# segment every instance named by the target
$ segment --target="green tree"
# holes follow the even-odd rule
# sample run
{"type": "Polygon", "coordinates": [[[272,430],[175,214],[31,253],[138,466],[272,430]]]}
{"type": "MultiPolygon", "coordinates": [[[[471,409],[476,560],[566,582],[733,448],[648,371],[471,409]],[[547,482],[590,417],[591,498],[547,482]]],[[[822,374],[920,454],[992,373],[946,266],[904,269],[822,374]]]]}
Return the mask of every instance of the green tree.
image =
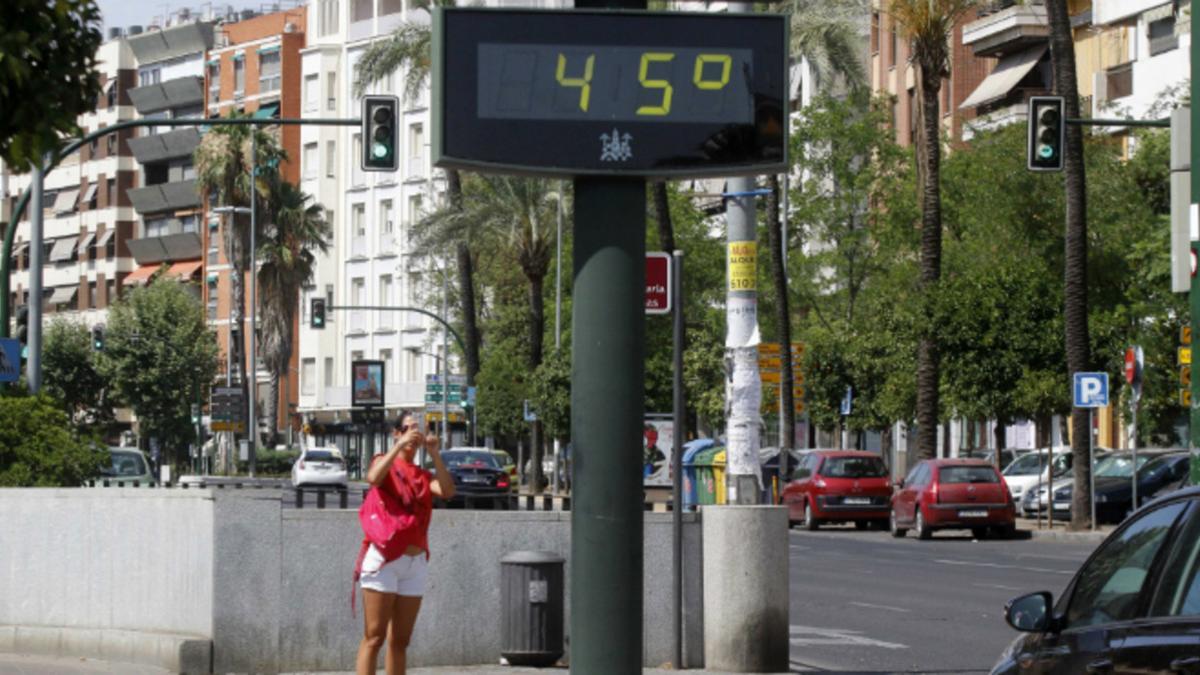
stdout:
{"type": "Polygon", "coordinates": [[[157,438],[169,461],[177,465],[185,461],[187,444],[195,440],[195,430],[191,422],[190,406],[204,397],[217,371],[217,348],[215,336],[207,324],[204,310],[198,299],[182,283],[161,277],[148,286],[133,291],[125,299],[110,307],[102,371],[112,382],[121,399],[138,415],[140,435],[145,438],[157,438]]]}
{"type": "Polygon", "coordinates": [[[0,487],[74,487],[97,475],[99,470],[107,461],[107,453],[92,437],[79,435],[59,402],[46,395],[31,396],[10,391],[0,395],[0,487]]]}
{"type": "Polygon", "coordinates": [[[96,52],[102,41],[100,11],[94,0],[5,0],[0,6],[0,87],[0,157],[12,168],[20,172],[27,171],[46,154],[58,150],[63,136],[79,135],[78,116],[95,109],[101,90],[96,64],[96,52]]]}
{"type": "Polygon", "coordinates": [[[266,407],[272,445],[276,442],[278,434],[278,406],[281,378],[287,373],[295,342],[296,314],[301,288],[310,281],[315,269],[315,251],[327,252],[333,228],[325,219],[323,207],[294,185],[283,181],[272,195],[271,204],[272,221],[257,244],[261,267],[258,277],[262,295],[262,349],[263,359],[271,375],[271,392],[266,407]]]}
{"type": "Polygon", "coordinates": [[[108,399],[109,383],[98,367],[98,357],[92,343],[90,329],[82,323],[59,317],[52,320],[46,325],[42,358],[44,392],[60,402],[72,423],[81,428],[100,431],[113,420],[112,404],[108,399]]]}

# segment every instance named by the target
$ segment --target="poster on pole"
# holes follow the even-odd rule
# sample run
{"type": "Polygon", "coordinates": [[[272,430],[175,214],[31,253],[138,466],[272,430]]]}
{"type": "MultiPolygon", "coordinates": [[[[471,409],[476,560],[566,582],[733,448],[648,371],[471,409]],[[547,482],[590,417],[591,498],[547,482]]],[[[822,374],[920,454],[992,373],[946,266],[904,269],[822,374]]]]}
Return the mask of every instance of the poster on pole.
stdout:
{"type": "Polygon", "coordinates": [[[642,448],[643,465],[642,469],[644,486],[671,487],[673,478],[671,473],[674,436],[674,420],[669,418],[650,417],[645,420],[643,429],[642,448]]]}
{"type": "Polygon", "coordinates": [[[375,360],[354,360],[352,364],[352,406],[357,407],[384,407],[385,399],[384,361],[375,360]]]}

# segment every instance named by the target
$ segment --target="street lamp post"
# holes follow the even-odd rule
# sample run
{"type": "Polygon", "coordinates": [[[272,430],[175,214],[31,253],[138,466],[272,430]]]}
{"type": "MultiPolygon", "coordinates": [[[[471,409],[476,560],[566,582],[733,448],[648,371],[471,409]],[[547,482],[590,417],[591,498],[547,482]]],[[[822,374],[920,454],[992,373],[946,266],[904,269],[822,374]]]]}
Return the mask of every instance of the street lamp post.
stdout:
{"type": "MultiPolygon", "coordinates": [[[[216,214],[249,214],[251,218],[251,299],[250,362],[248,401],[249,407],[247,425],[251,437],[249,454],[250,468],[250,477],[254,477],[255,467],[256,425],[255,420],[256,370],[254,327],[256,323],[255,309],[256,303],[255,289],[257,277],[256,273],[257,263],[255,230],[256,220],[256,208],[239,206],[213,207],[212,212],[216,214]]],[[[231,325],[227,350],[227,370],[226,385],[231,387],[233,343],[233,326],[231,325]]],[[[257,168],[252,167],[251,196],[252,205],[256,203],[253,177],[257,168]]],[[[253,141],[252,162],[256,164],[257,144],[253,141]]],[[[231,436],[231,455],[233,452],[232,431],[231,436]]]]}

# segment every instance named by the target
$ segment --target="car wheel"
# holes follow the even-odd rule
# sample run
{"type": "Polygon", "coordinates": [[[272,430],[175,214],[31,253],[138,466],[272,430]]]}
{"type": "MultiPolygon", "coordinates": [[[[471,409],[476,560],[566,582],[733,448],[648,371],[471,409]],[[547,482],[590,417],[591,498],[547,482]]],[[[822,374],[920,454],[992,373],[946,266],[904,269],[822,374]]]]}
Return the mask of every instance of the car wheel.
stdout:
{"type": "Polygon", "coordinates": [[[916,505],[915,514],[916,514],[914,531],[919,540],[928,540],[931,538],[932,532],[925,522],[923,514],[919,505],[916,505]]]}
{"type": "Polygon", "coordinates": [[[1015,538],[1016,528],[1015,524],[1008,524],[996,527],[994,531],[996,536],[1001,539],[1011,539],[1015,538]]]}
{"type": "Polygon", "coordinates": [[[855,529],[860,531],[869,529],[868,528],[869,523],[867,521],[859,520],[854,522],[855,529]]]}
{"type": "Polygon", "coordinates": [[[902,538],[907,534],[907,530],[899,527],[894,510],[893,510],[889,519],[889,528],[892,536],[896,538],[902,538]]]}
{"type": "Polygon", "coordinates": [[[988,528],[984,527],[976,527],[971,529],[972,535],[974,539],[981,540],[987,538],[988,532],[988,528]]]}
{"type": "Polygon", "coordinates": [[[804,517],[803,521],[805,529],[809,531],[815,531],[819,529],[819,524],[811,508],[810,503],[806,500],[804,503],[804,517]]]}

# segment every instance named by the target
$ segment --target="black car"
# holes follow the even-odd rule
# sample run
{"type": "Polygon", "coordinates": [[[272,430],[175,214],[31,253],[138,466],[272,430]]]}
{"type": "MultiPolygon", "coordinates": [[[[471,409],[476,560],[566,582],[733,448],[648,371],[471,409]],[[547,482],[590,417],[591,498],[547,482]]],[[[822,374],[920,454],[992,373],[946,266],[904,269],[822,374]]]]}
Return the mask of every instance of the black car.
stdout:
{"type": "Polygon", "coordinates": [[[454,480],[456,495],[446,503],[452,506],[504,508],[508,503],[508,498],[511,493],[510,477],[491,452],[487,449],[452,449],[441,452],[443,461],[454,480]]]}
{"type": "Polygon", "coordinates": [[[1187,488],[1155,500],[1136,513],[1103,542],[1078,571],[1056,604],[1048,590],[1023,596],[1008,602],[1004,614],[1010,626],[1023,633],[1006,649],[992,674],[1026,673],[1200,673],[1200,488],[1187,488]]]}
{"type": "MultiPolygon", "coordinates": [[[[1134,471],[1132,453],[1118,453],[1097,465],[1095,479],[1096,518],[1098,522],[1120,522],[1134,509],[1132,502],[1132,479],[1134,471]]],[[[1146,451],[1138,453],[1137,462],[1138,490],[1138,506],[1147,503],[1157,494],[1164,494],[1172,487],[1176,487],[1188,475],[1189,457],[1187,452],[1146,451]]],[[[1067,484],[1056,489],[1054,495],[1054,514],[1056,518],[1069,518],[1073,489],[1073,485],[1067,484]]]]}

